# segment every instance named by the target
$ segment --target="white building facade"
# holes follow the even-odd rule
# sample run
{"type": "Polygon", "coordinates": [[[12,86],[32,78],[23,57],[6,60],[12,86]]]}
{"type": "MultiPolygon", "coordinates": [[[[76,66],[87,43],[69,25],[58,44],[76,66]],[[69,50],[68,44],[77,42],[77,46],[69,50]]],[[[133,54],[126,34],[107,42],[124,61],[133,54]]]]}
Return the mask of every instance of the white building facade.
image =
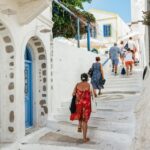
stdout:
{"type": "Polygon", "coordinates": [[[98,38],[100,42],[108,46],[108,47],[112,46],[114,42],[118,42],[121,38],[127,35],[130,31],[130,29],[126,23],[120,18],[118,14],[113,13],[99,10],[92,9],[88,11],[94,15],[96,19],[97,29],[97,40],[98,38]]]}
{"type": "Polygon", "coordinates": [[[142,22],[143,18],[143,12],[145,9],[145,4],[146,4],[144,0],[131,0],[131,29],[133,32],[137,32],[139,36],[138,37],[136,40],[137,40],[137,43],[139,43],[139,52],[141,56],[141,62],[142,66],[145,66],[146,65],[146,61],[147,57],[146,59],[145,46],[145,36],[146,30],[145,32],[145,27],[142,22]]]}
{"type": "Polygon", "coordinates": [[[141,54],[143,61],[143,71],[144,78],[143,85],[143,91],[140,97],[140,100],[137,105],[135,109],[136,120],[135,139],[133,142],[133,146],[132,148],[136,150],[149,150],[150,148],[150,135],[149,137],[150,128],[149,123],[150,125],[150,119],[149,115],[150,109],[150,103],[149,99],[150,95],[149,93],[150,89],[150,77],[149,73],[150,57],[150,27],[142,24],[139,20],[143,20],[143,15],[144,17],[143,11],[145,12],[150,10],[150,1],[148,0],[131,0],[132,16],[132,29],[136,31],[139,31],[140,35],[139,42],[142,49],[142,53],[141,54]],[[147,66],[147,70],[146,68],[147,66]]]}
{"type": "Polygon", "coordinates": [[[38,128],[46,125],[47,117],[51,110],[48,110],[48,105],[52,105],[47,100],[52,98],[50,97],[51,89],[51,84],[52,58],[52,28],[51,5],[51,1],[45,0],[30,1],[24,0],[4,0],[6,1],[0,0],[0,69],[0,135],[0,142],[12,142],[24,136],[28,128],[38,128]]]}

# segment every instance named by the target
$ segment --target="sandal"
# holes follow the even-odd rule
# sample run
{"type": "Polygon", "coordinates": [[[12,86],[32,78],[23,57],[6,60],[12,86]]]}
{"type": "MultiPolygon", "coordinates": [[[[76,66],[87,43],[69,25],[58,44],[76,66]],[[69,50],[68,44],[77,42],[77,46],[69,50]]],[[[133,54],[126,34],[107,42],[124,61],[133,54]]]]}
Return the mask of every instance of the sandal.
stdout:
{"type": "Polygon", "coordinates": [[[89,139],[91,138],[85,138],[87,139],[83,139],[83,143],[85,143],[91,140],[89,139]]]}
{"type": "Polygon", "coordinates": [[[98,95],[102,95],[101,91],[100,93],[99,91],[98,95]]]}
{"type": "Polygon", "coordinates": [[[78,127],[78,132],[82,132],[82,128],[80,127],[78,127]]]}

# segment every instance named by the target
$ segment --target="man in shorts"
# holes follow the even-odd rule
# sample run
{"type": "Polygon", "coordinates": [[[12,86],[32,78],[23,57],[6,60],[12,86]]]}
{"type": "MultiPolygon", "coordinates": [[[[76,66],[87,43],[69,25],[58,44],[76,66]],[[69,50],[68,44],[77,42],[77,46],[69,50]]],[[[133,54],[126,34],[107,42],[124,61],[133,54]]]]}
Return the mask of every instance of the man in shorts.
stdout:
{"type": "Polygon", "coordinates": [[[119,62],[119,58],[121,54],[121,50],[120,49],[117,45],[117,43],[114,43],[114,46],[111,47],[109,51],[109,56],[112,62],[112,72],[116,73],[114,74],[117,75],[118,64],[119,62]]]}

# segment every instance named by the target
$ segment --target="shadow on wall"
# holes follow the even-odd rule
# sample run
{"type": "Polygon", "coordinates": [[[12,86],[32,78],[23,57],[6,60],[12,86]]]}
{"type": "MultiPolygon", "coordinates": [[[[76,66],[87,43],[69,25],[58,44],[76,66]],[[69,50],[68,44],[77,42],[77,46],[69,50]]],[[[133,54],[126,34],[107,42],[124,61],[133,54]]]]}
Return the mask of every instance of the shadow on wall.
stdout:
{"type": "Polygon", "coordinates": [[[148,67],[146,65],[143,71],[143,80],[144,80],[148,72],[148,67]]]}

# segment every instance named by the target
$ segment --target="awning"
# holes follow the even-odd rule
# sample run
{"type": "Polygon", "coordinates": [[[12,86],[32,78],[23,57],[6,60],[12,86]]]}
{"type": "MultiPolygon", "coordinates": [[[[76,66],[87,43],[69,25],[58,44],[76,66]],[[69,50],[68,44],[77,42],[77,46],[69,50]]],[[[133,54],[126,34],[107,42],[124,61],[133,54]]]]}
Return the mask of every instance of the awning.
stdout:
{"type": "Polygon", "coordinates": [[[142,35],[138,32],[132,32],[124,36],[119,38],[119,41],[123,40],[121,41],[127,41],[129,38],[130,37],[134,38],[132,39],[134,40],[139,39],[139,36],[142,35]]]}

